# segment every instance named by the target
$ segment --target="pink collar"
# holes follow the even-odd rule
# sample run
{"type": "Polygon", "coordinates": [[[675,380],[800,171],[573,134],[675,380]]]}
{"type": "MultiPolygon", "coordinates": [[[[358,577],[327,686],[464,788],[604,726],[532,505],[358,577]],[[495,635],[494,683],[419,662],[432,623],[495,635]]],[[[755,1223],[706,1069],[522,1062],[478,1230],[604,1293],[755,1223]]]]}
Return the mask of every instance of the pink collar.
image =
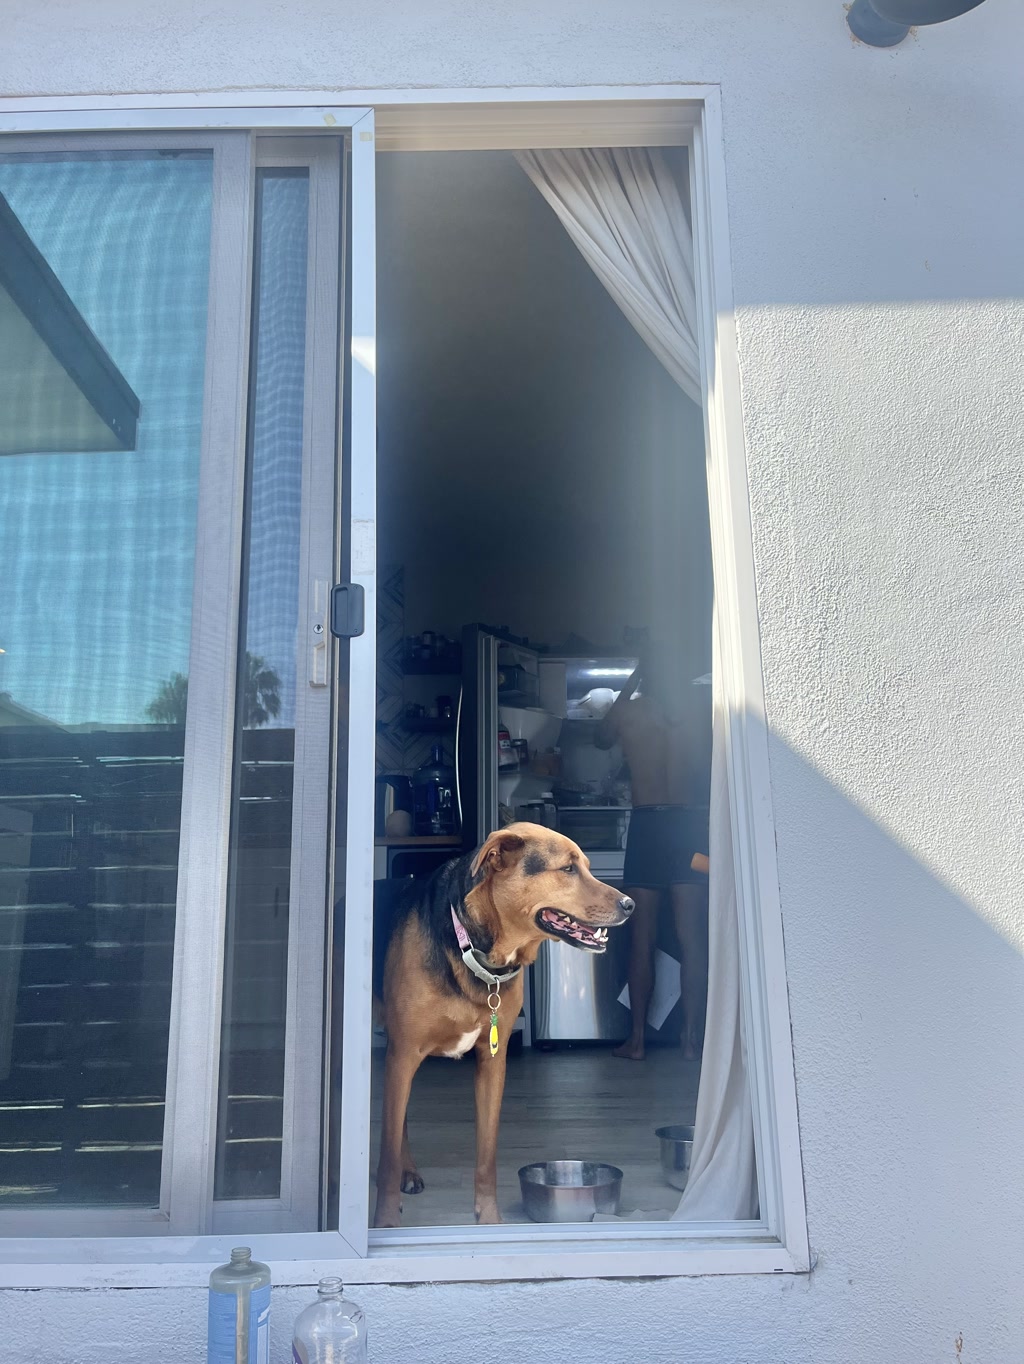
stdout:
{"type": "Polygon", "coordinates": [[[490,987],[499,986],[506,983],[519,974],[522,968],[518,966],[497,972],[487,964],[485,959],[473,947],[467,931],[457,914],[454,905],[450,905],[451,917],[464,964],[479,979],[490,987]]]}

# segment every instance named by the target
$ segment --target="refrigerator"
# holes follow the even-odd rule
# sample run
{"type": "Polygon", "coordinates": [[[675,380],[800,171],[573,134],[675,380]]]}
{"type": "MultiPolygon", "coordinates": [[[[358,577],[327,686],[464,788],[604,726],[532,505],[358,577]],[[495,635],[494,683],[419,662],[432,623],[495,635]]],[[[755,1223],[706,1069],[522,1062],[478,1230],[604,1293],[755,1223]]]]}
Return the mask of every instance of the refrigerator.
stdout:
{"type": "MultiPolygon", "coordinates": [[[[635,667],[635,659],[556,658],[544,655],[505,631],[474,624],[463,629],[463,676],[456,717],[456,803],[466,852],[481,844],[492,831],[520,817],[557,828],[579,843],[590,859],[593,873],[608,884],[620,885],[629,810],[628,792],[616,775],[616,754],[596,750],[592,740],[597,718],[578,705],[584,694],[602,686],[620,687],[635,667]]],[[[524,1009],[526,1040],[536,1043],[619,1041],[629,1032],[629,1012],[617,1000],[625,984],[628,959],[628,929],[612,931],[605,954],[590,954],[561,943],[545,942],[527,978],[524,1009]]]]}
{"type": "Polygon", "coordinates": [[[538,770],[537,757],[556,747],[562,718],[546,709],[541,700],[541,655],[527,643],[506,632],[481,625],[465,626],[462,639],[463,676],[456,714],[456,806],[466,852],[481,844],[491,832],[516,818],[516,811],[528,804],[535,806],[550,796],[553,778],[538,770]]]}

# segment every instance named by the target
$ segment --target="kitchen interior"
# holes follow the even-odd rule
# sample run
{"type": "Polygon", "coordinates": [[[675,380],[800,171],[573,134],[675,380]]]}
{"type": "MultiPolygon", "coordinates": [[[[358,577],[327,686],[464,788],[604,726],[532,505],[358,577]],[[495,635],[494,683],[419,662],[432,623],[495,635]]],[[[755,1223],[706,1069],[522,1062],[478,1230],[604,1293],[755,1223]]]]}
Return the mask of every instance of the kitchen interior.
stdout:
{"type": "MultiPolygon", "coordinates": [[[[619,748],[598,748],[594,731],[649,641],[677,640],[681,687],[709,680],[712,590],[702,414],[669,377],[599,282],[510,152],[388,153],[378,167],[378,385],[378,680],[375,878],[424,877],[513,819],[554,827],[581,845],[600,879],[620,885],[631,809],[630,777],[619,748]]],[[[681,1184],[666,1177],[655,1131],[693,1122],[700,1066],[679,1052],[678,947],[667,911],[659,926],[657,976],[644,1061],[626,1061],[611,1054],[629,1031],[626,983],[630,928],[615,929],[602,956],[547,942],[527,976],[525,1005],[510,1050],[499,1150],[499,1196],[505,1221],[525,1221],[518,1168],[542,1160],[606,1161],[624,1172],[618,1216],[654,1219],[672,1216],[681,1184]]],[[[410,1143],[427,1188],[404,1199],[404,1225],[471,1224],[474,1132],[472,1061],[427,1060],[416,1077],[409,1112],[410,1143]]],[[[374,1038],[374,1154],[379,1130],[384,1036],[374,1038]]],[[[685,151],[678,149],[678,169],[685,185],[685,151]]]]}

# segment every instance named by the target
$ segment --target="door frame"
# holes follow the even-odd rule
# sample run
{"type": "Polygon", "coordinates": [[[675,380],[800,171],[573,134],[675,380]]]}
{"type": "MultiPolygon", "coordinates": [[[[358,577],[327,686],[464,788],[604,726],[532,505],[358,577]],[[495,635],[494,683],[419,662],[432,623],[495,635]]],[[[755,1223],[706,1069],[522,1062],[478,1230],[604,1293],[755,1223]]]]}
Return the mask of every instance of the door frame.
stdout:
{"type": "MultiPolygon", "coordinates": [[[[676,144],[691,146],[691,189],[715,579],[727,610],[719,635],[729,734],[728,752],[737,881],[742,890],[741,943],[764,1215],[759,1224],[693,1224],[657,1238],[639,1236],[636,1227],[609,1226],[598,1236],[530,1234],[511,1227],[472,1237],[405,1237],[405,1243],[364,1250],[363,1239],[343,1222],[359,1251],[339,1232],[265,1238],[263,1256],[278,1263],[279,1282],[312,1283],[325,1256],[363,1254],[345,1268],[351,1282],[378,1282],[806,1271],[810,1268],[778,883],[730,254],[720,90],[717,86],[681,84],[641,87],[484,88],[284,92],[42,97],[0,101],[0,131],[233,126],[330,126],[353,116],[340,100],[377,111],[381,147],[434,149],[676,144]]],[[[166,1262],[147,1266],[100,1242],[66,1241],[52,1247],[64,1260],[61,1282],[101,1282],[102,1260],[124,1266],[126,1284],[200,1283],[215,1247],[209,1242],[175,1243],[180,1256],[169,1276],[166,1262]]],[[[8,1278],[22,1286],[53,1281],[41,1266],[37,1243],[21,1241],[9,1247],[22,1264],[9,1266],[8,1278]]],[[[357,1002],[346,993],[345,1015],[369,1036],[369,931],[365,926],[356,944],[367,979],[357,1002]]],[[[350,878],[350,889],[367,891],[372,880],[372,829],[365,848],[365,874],[350,878]]],[[[353,1077],[369,1064],[368,1049],[353,1061],[353,1077]]],[[[365,1136],[349,1126],[354,1149],[364,1149],[365,1136]]]]}

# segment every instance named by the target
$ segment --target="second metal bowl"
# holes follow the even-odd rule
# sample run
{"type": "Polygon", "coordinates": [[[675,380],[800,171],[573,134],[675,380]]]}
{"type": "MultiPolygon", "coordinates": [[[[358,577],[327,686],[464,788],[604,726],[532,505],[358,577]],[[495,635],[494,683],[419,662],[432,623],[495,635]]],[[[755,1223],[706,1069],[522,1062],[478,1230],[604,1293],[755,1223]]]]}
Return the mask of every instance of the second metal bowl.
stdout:
{"type": "Polygon", "coordinates": [[[573,1160],[558,1160],[527,1165],[518,1170],[525,1212],[534,1222],[591,1222],[597,1213],[617,1214],[621,1196],[622,1170],[610,1164],[573,1160]]]}
{"type": "Polygon", "coordinates": [[[688,1180],[691,1162],[694,1131],[693,1126],[683,1125],[672,1125],[658,1128],[655,1134],[660,1141],[662,1170],[669,1184],[680,1190],[685,1189],[688,1180]]]}

